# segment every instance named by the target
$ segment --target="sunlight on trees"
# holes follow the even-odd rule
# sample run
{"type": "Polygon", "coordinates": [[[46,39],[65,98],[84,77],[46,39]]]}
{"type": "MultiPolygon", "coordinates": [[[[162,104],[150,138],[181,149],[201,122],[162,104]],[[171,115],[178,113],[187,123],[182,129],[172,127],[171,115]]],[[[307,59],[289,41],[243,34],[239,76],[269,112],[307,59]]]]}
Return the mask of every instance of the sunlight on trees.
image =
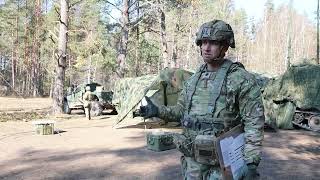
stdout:
{"type": "MultiPolygon", "coordinates": [[[[247,17],[245,11],[235,9],[233,0],[85,0],[70,0],[68,5],[67,44],[65,58],[65,77],[62,81],[64,88],[72,84],[78,84],[96,81],[104,85],[107,89],[111,89],[114,81],[119,78],[138,76],[157,72],[166,67],[193,70],[202,63],[198,47],[195,46],[195,34],[201,24],[214,19],[222,19],[231,24],[235,33],[236,43],[236,48],[228,53],[228,57],[245,65],[248,70],[273,76],[281,74],[286,70],[289,57],[291,65],[301,63],[303,58],[312,63],[316,63],[317,49],[317,26],[304,15],[298,14],[296,10],[290,8],[289,4],[275,8],[271,0],[266,2],[263,19],[257,22],[247,17]],[[115,16],[114,10],[121,16],[115,16]]],[[[58,73],[57,66],[57,59],[60,55],[58,50],[61,1],[55,0],[7,0],[0,4],[0,85],[9,87],[11,94],[22,96],[33,96],[52,95],[58,73]]]]}

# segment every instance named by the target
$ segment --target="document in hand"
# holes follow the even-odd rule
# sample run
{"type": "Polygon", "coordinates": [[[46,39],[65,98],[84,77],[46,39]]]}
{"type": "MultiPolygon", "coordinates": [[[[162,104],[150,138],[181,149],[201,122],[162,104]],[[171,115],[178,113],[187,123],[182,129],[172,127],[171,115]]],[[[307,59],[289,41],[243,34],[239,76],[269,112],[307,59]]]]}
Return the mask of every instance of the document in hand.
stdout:
{"type": "Polygon", "coordinates": [[[245,165],[245,162],[243,157],[244,143],[245,145],[244,132],[243,128],[240,124],[222,135],[218,137],[216,146],[217,148],[217,153],[223,177],[224,180],[237,180],[239,179],[240,171],[241,167],[245,165]]]}

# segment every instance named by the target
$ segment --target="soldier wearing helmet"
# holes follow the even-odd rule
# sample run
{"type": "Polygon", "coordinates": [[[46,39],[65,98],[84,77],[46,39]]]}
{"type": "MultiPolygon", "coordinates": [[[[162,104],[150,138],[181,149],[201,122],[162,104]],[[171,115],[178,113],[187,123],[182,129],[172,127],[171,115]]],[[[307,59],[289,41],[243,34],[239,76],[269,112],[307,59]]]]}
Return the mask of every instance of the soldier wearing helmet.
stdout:
{"type": "Polygon", "coordinates": [[[85,88],[85,92],[82,98],[83,98],[83,104],[85,112],[86,118],[89,120],[91,120],[91,113],[90,115],[91,107],[91,101],[94,100],[94,95],[91,91],[91,90],[90,86],[86,86],[85,88]]]}
{"type": "Polygon", "coordinates": [[[197,179],[201,180],[222,179],[220,167],[214,151],[215,145],[214,139],[215,139],[232,128],[238,126],[243,127],[245,143],[243,153],[245,164],[239,169],[234,179],[255,179],[259,176],[256,170],[261,158],[260,155],[263,137],[264,113],[260,90],[253,76],[245,70],[242,64],[233,62],[225,58],[225,54],[229,47],[235,48],[234,34],[230,25],[220,20],[213,20],[202,25],[199,29],[196,39],[196,43],[200,48],[204,64],[187,80],[175,106],[156,106],[150,99],[146,97],[147,105],[140,107],[140,112],[144,118],[159,117],[168,121],[180,121],[183,127],[183,133],[174,136],[174,141],[178,150],[184,154],[181,158],[182,172],[184,179],[197,179]],[[201,151],[203,147],[210,147],[205,151],[201,151]]]}
{"type": "Polygon", "coordinates": [[[210,70],[218,69],[224,60],[224,58],[225,54],[229,47],[234,48],[235,48],[235,44],[234,35],[233,31],[230,25],[220,20],[215,20],[203,24],[197,33],[196,40],[196,45],[200,47],[201,53],[202,56],[204,61],[207,65],[210,70]]]}

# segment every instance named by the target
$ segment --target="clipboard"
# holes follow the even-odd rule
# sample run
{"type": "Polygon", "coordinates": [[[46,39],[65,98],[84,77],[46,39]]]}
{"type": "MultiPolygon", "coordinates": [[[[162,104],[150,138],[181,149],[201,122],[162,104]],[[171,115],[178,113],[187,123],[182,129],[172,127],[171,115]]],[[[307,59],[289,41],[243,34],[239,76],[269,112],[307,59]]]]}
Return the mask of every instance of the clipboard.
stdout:
{"type": "Polygon", "coordinates": [[[230,180],[239,179],[239,171],[235,171],[240,169],[240,167],[244,166],[245,162],[243,156],[243,151],[245,142],[244,135],[244,130],[242,125],[240,124],[217,138],[216,146],[217,148],[217,154],[222,174],[223,179],[226,180],[230,180]],[[231,143],[229,147],[226,144],[231,143]],[[226,151],[226,149],[228,149],[228,154],[226,151]],[[243,147],[238,147],[241,145],[243,147]],[[226,157],[226,153],[227,155],[229,157],[226,157]],[[243,162],[242,166],[241,162],[243,162]],[[232,157],[233,159],[229,158],[232,157]],[[224,159],[225,156],[226,158],[224,159]]]}

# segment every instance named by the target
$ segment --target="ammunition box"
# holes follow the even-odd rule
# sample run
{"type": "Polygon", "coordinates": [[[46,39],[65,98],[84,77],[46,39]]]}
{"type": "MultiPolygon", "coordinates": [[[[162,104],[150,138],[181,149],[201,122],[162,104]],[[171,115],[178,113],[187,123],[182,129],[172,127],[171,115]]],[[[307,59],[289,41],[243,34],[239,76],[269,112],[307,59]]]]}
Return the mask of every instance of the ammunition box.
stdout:
{"type": "Polygon", "coordinates": [[[173,142],[173,138],[172,133],[166,132],[153,132],[147,134],[147,149],[154,151],[163,151],[176,148],[175,147],[175,145],[173,142]]]}
{"type": "Polygon", "coordinates": [[[31,123],[35,125],[35,128],[36,134],[41,135],[50,135],[54,134],[54,123],[56,122],[52,121],[35,121],[31,123]]]}

